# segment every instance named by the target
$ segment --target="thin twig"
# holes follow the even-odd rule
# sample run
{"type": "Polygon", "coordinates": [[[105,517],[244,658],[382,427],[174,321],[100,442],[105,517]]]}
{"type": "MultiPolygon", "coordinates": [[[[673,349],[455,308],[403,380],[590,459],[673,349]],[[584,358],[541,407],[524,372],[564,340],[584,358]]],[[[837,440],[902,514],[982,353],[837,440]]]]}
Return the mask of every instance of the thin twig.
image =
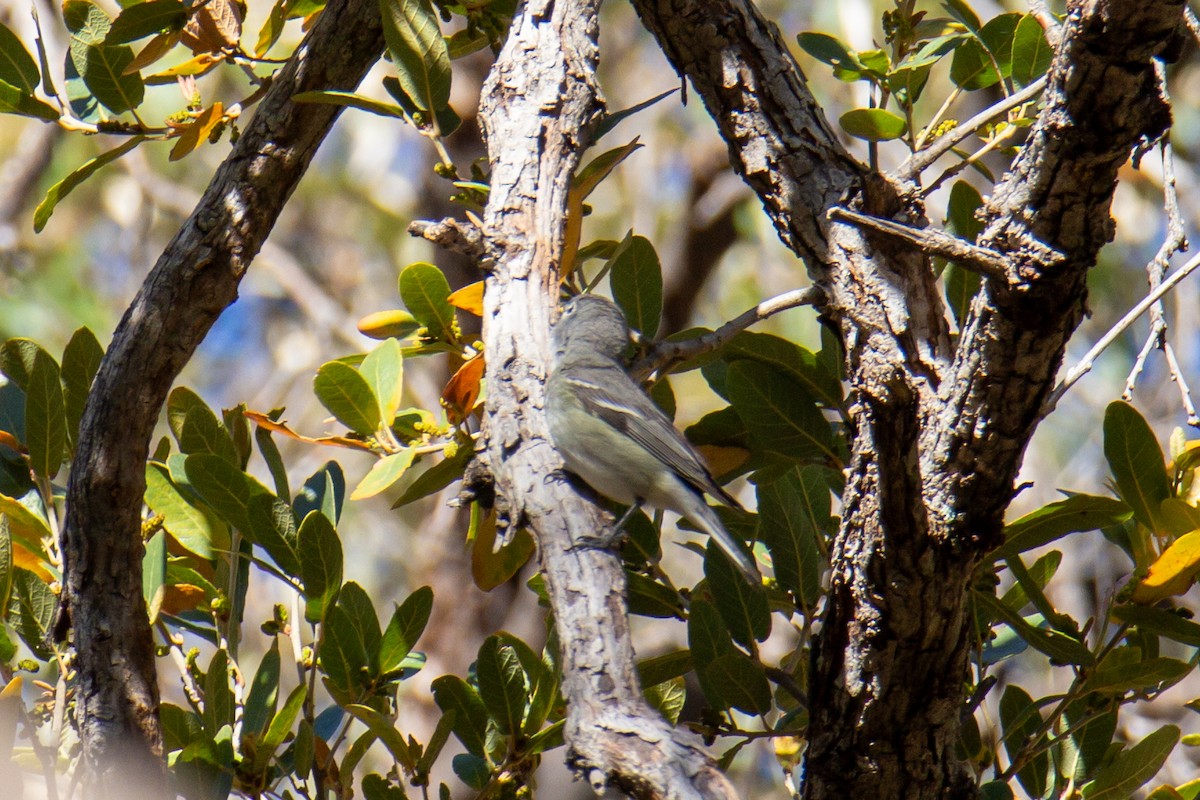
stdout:
{"type": "Polygon", "coordinates": [[[1195,39],[1200,43],[1200,21],[1193,10],[1186,3],[1183,10],[1185,23],[1195,39]]]}
{"type": "Polygon", "coordinates": [[[448,217],[439,221],[415,220],[408,225],[408,232],[413,236],[423,238],[448,250],[468,257],[478,261],[485,256],[482,231],[475,225],[448,217]]]}
{"type": "Polygon", "coordinates": [[[714,331],[695,338],[681,341],[660,341],[650,353],[638,360],[631,369],[631,373],[638,381],[654,372],[661,372],[668,367],[717,349],[754,324],[782,311],[804,305],[820,305],[826,298],[820,287],[812,286],[807,288],[792,290],[760,303],[714,331]]]}
{"type": "Polygon", "coordinates": [[[913,153],[894,173],[894,177],[905,180],[912,180],[957,144],[970,136],[979,128],[1012,109],[1032,100],[1044,90],[1047,78],[1042,77],[1022,90],[996,103],[940,137],[926,148],[913,153]]]}
{"type": "MultiPolygon", "coordinates": [[[[1172,148],[1168,137],[1164,136],[1160,143],[1163,167],[1164,210],[1167,216],[1167,232],[1163,242],[1155,256],[1146,266],[1149,285],[1152,291],[1160,285],[1171,257],[1177,252],[1185,252],[1188,247],[1179,206],[1172,148]]],[[[1167,352],[1169,348],[1164,308],[1161,299],[1150,307],[1150,333],[1127,378],[1123,395],[1126,400],[1131,399],[1138,379],[1152,350],[1156,348],[1167,352]]],[[[1190,425],[1198,423],[1187,382],[1178,368],[1172,352],[1167,358],[1171,378],[1180,389],[1183,404],[1188,413],[1190,425]]],[[[1161,62],[1154,61],[1160,91],[1168,101],[1165,67],[1161,62]]]]}
{"type": "Polygon", "coordinates": [[[920,229],[892,221],[866,215],[841,207],[834,207],[827,212],[831,218],[836,219],[903,240],[930,255],[939,256],[955,262],[965,268],[1006,284],[1010,282],[1010,262],[1003,254],[968,242],[933,228],[920,229]]]}
{"type": "Polygon", "coordinates": [[[1057,49],[1058,43],[1061,37],[1061,26],[1058,20],[1050,10],[1046,0],[1030,0],[1030,13],[1042,24],[1047,41],[1051,47],[1057,49]]]}
{"type": "Polygon", "coordinates": [[[1177,385],[1181,394],[1181,400],[1188,417],[1188,424],[1194,427],[1200,427],[1200,417],[1191,397],[1189,386],[1183,378],[1183,374],[1175,355],[1173,347],[1168,341],[1163,348],[1170,376],[1177,385]]]}
{"type": "Polygon", "coordinates": [[[1043,414],[1049,413],[1057,404],[1065,393],[1084,375],[1091,370],[1097,357],[1121,335],[1144,313],[1156,302],[1200,266],[1200,256],[1195,256],[1135,306],[1094,345],[1078,364],[1069,371],[1063,380],[1050,395],[1043,408],[1043,414]]]}

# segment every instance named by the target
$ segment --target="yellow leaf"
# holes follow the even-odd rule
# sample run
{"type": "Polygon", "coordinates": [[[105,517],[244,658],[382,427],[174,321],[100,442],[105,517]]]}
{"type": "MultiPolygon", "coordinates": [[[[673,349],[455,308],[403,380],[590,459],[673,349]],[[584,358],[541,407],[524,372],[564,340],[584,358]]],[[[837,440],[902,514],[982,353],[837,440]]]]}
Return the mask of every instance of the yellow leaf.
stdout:
{"type": "Polygon", "coordinates": [[[224,55],[214,56],[208,53],[203,53],[180,64],[149,76],[145,79],[145,83],[163,83],[172,78],[191,75],[202,75],[224,60],[224,55]]]}
{"type": "Polygon", "coordinates": [[[168,53],[180,40],[179,32],[158,34],[150,40],[135,56],[128,66],[123,70],[122,75],[130,75],[138,72],[156,62],[168,53]]]}
{"type": "Polygon", "coordinates": [[[696,448],[703,456],[711,474],[718,477],[734,471],[748,460],[751,452],[744,448],[731,446],[707,445],[701,445],[696,448]]]}
{"type": "Polygon", "coordinates": [[[478,281],[462,288],[449,295],[448,300],[451,305],[475,315],[482,317],[483,313],[483,304],[484,282],[478,281]]]}
{"type": "Polygon", "coordinates": [[[174,161],[181,159],[197,148],[201,142],[207,139],[210,133],[223,119],[224,112],[223,103],[215,102],[212,106],[200,113],[193,122],[184,129],[170,153],[169,160],[174,161]]]}
{"type": "Polygon", "coordinates": [[[55,579],[46,567],[44,559],[28,549],[21,543],[13,542],[12,553],[12,563],[16,566],[29,570],[46,582],[51,582],[55,579]]]}
{"type": "Polygon", "coordinates": [[[22,689],[24,680],[23,676],[17,675],[12,678],[0,692],[0,699],[6,699],[14,697],[19,697],[22,689]]]}
{"type": "Polygon", "coordinates": [[[1200,528],[1178,538],[1150,565],[1147,575],[1134,590],[1132,598],[1137,603],[1152,604],[1167,597],[1182,594],[1190,588],[1196,575],[1200,572],[1200,528]]]}

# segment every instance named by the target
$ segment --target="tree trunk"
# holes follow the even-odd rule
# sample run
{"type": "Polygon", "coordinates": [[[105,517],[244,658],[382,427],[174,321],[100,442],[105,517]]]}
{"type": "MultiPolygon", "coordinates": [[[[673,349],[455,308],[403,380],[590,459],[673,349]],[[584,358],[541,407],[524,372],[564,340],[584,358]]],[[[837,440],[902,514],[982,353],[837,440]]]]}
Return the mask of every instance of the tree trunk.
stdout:
{"type": "Polygon", "coordinates": [[[907,244],[831,221],[828,212],[838,205],[921,228],[924,211],[905,180],[870,174],[841,149],[774,26],[743,0],[634,0],[635,6],[677,70],[691,80],[729,146],[732,162],[761,200],[784,240],[803,260],[829,300],[820,311],[838,326],[845,346],[852,450],[841,524],[832,552],[832,584],[814,656],[805,797],[937,798],[974,796],[975,790],[955,756],[969,648],[965,593],[974,567],[999,537],[1024,448],[1041,418],[1067,343],[1084,310],[1086,272],[1113,233],[1109,210],[1117,172],[1137,143],[1155,140],[1169,125],[1169,113],[1157,91],[1151,62],[1181,22],[1180,0],[1074,0],[1048,81],[1045,107],[1014,169],[992,194],[981,244],[1002,260],[1003,274],[986,278],[956,345],[951,343],[936,282],[926,258],[907,244]]]}
{"type": "Polygon", "coordinates": [[[237,286],[340,111],[335,106],[292,104],[290,97],[303,90],[353,89],[383,50],[383,38],[375,0],[332,0],[313,30],[279,74],[196,208],[159,259],[121,321],[101,365],[87,403],[67,494],[67,518],[63,534],[64,590],[55,633],[62,638],[70,624],[79,678],[77,711],[87,768],[98,796],[127,798],[140,775],[151,797],[165,796],[153,644],[142,593],[141,516],[145,467],[151,436],[171,384],[223,309],[237,298],[237,286]]]}

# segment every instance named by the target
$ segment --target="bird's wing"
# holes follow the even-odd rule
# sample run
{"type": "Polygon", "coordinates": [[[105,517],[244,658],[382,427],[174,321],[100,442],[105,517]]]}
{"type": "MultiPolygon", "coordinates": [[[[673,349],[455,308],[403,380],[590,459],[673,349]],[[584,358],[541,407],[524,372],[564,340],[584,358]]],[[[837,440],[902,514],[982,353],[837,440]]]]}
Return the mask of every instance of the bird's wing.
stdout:
{"type": "Polygon", "coordinates": [[[698,453],[675,428],[669,419],[625,372],[615,366],[579,371],[568,379],[577,398],[587,411],[637,442],[691,485],[736,508],[741,505],[714,481],[698,453]]]}

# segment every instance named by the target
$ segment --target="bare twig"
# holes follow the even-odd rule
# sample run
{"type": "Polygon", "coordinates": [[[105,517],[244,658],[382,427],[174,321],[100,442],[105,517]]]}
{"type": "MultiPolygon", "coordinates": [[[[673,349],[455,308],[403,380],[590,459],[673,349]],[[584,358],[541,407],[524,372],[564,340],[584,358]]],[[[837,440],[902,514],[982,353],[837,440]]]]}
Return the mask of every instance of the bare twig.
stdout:
{"type": "Polygon", "coordinates": [[[1046,0],[1030,0],[1030,13],[1042,24],[1047,41],[1053,48],[1057,48],[1061,35],[1061,25],[1049,8],[1046,0]]]}
{"type": "Polygon", "coordinates": [[[478,261],[484,259],[485,251],[482,233],[477,226],[448,217],[439,221],[416,220],[410,223],[407,230],[411,235],[425,239],[446,249],[466,256],[478,261]]]}
{"type": "Polygon", "coordinates": [[[991,106],[937,139],[930,146],[911,155],[894,173],[894,177],[904,180],[912,180],[957,144],[970,136],[981,127],[1010,110],[1034,99],[1043,91],[1046,85],[1046,78],[1043,77],[1016,93],[991,106]]]}
{"type": "Polygon", "coordinates": [[[1010,282],[1010,262],[1000,253],[968,242],[933,228],[920,229],[892,221],[866,215],[841,207],[833,207],[828,213],[829,217],[896,238],[913,245],[925,253],[951,260],[965,268],[1006,284],[1010,282]]]}
{"type": "MultiPolygon", "coordinates": [[[[1164,137],[1160,143],[1163,166],[1164,209],[1167,216],[1167,232],[1163,242],[1155,256],[1146,266],[1149,285],[1152,291],[1160,285],[1171,257],[1177,252],[1185,252],[1188,247],[1179,206],[1172,148],[1168,137],[1164,137]]],[[[1161,299],[1150,307],[1150,333],[1127,378],[1123,396],[1127,400],[1132,397],[1138,379],[1152,350],[1156,348],[1164,351],[1171,377],[1181,392],[1182,402],[1189,416],[1189,424],[1197,424],[1196,413],[1190,397],[1190,391],[1167,340],[1167,326],[1161,299]]],[[[1155,67],[1160,91],[1168,102],[1165,66],[1156,60],[1155,67]]]]}
{"type": "Polygon", "coordinates": [[[1053,410],[1064,394],[1081,378],[1091,370],[1097,357],[1121,335],[1144,313],[1164,296],[1175,286],[1200,266],[1200,255],[1193,258],[1151,292],[1112,327],[1067,374],[1061,383],[1056,387],[1047,400],[1043,410],[1043,416],[1053,410]]]}
{"type": "Polygon", "coordinates": [[[652,351],[635,363],[630,372],[637,380],[641,380],[655,372],[661,372],[676,364],[720,348],[752,325],[783,311],[803,305],[820,305],[825,299],[824,293],[819,287],[814,286],[803,289],[792,290],[760,303],[714,331],[692,339],[677,341],[663,341],[656,344],[652,351]]]}

